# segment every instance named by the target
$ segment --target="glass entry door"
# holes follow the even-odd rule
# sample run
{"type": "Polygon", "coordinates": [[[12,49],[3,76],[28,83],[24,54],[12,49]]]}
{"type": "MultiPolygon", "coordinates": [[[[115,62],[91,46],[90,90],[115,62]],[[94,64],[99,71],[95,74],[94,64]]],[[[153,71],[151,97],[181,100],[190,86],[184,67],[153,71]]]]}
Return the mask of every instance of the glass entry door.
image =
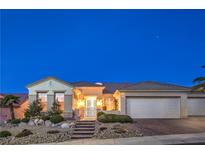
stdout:
{"type": "Polygon", "coordinates": [[[85,117],[96,117],[96,99],[87,99],[86,102],[86,106],[85,117]]]}

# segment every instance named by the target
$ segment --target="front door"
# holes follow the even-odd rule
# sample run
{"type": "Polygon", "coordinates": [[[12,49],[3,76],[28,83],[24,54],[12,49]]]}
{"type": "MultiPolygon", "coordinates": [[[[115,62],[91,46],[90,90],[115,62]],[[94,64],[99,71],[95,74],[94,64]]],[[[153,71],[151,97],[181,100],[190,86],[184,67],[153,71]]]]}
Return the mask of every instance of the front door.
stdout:
{"type": "Polygon", "coordinates": [[[96,117],[96,99],[87,99],[86,102],[86,106],[85,117],[96,117]]]}

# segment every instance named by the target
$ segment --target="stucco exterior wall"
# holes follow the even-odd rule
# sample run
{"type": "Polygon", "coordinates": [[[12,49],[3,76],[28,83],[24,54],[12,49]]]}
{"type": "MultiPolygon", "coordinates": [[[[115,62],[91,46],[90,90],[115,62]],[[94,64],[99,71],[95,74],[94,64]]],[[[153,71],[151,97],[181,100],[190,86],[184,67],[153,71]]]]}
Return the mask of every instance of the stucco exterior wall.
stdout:
{"type": "Polygon", "coordinates": [[[104,87],[77,87],[77,89],[81,90],[82,94],[86,96],[102,96],[104,87]]]}
{"type": "Polygon", "coordinates": [[[54,79],[50,79],[32,86],[28,87],[29,93],[29,103],[31,103],[38,98],[37,97],[38,92],[43,92],[47,93],[47,105],[43,104],[45,107],[43,111],[45,112],[50,110],[55,100],[54,101],[55,93],[58,92],[64,93],[64,103],[61,107],[67,116],[69,114],[73,115],[72,114],[72,103],[73,87],[70,85],[65,84],[54,79]]]}
{"type": "Polygon", "coordinates": [[[3,108],[0,108],[0,122],[3,122],[7,120],[11,119],[10,109],[7,107],[3,108]]]}
{"type": "Polygon", "coordinates": [[[24,118],[24,114],[26,109],[28,109],[29,105],[29,101],[27,100],[21,104],[20,107],[18,107],[14,108],[15,116],[15,118],[20,119],[24,118]]]}
{"type": "Polygon", "coordinates": [[[66,96],[67,95],[71,95],[72,93],[72,86],[69,86],[59,82],[53,79],[49,79],[51,80],[48,80],[44,82],[38,84],[31,87],[28,87],[29,93],[29,95],[36,95],[37,92],[40,91],[38,92],[44,91],[49,93],[47,94],[54,95],[55,92],[64,92],[66,96]]]}

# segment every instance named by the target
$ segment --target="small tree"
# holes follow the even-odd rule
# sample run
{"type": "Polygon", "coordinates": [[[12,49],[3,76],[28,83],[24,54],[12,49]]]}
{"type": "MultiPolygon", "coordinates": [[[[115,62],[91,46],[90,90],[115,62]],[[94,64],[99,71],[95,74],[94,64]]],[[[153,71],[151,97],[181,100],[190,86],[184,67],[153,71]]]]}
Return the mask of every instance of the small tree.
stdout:
{"type": "Polygon", "coordinates": [[[61,114],[62,113],[62,109],[61,111],[60,106],[61,106],[59,101],[57,99],[55,102],[54,100],[52,107],[51,106],[51,111],[49,111],[50,116],[51,115],[56,114],[61,114]]]}
{"type": "Polygon", "coordinates": [[[14,104],[18,104],[20,102],[19,97],[12,95],[9,95],[5,96],[2,100],[1,98],[0,107],[7,107],[8,106],[10,110],[11,118],[14,119],[15,119],[14,107],[13,106],[14,104]]]}
{"type": "MultiPolygon", "coordinates": [[[[194,83],[198,83],[196,85],[192,87],[192,91],[205,92],[205,77],[199,77],[193,80],[194,83]]],[[[203,65],[202,68],[205,68],[205,65],[203,65]]]]}
{"type": "Polygon", "coordinates": [[[33,117],[40,116],[43,108],[42,107],[41,103],[38,99],[37,101],[33,101],[33,103],[29,105],[29,108],[25,111],[24,116],[27,118],[33,117]]]}

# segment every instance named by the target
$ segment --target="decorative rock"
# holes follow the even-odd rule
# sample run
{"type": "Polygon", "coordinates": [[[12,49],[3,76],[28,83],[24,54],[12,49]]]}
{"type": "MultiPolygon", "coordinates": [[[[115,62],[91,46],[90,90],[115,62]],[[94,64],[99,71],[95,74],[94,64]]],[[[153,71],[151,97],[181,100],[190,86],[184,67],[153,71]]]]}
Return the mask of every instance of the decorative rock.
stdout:
{"type": "Polygon", "coordinates": [[[34,122],[35,125],[39,125],[38,124],[39,119],[35,119],[34,122]]]}
{"type": "Polygon", "coordinates": [[[18,123],[20,124],[17,126],[22,127],[23,127],[27,125],[28,124],[24,122],[20,122],[22,123],[18,123]]]}
{"type": "Polygon", "coordinates": [[[61,126],[61,128],[70,128],[71,125],[67,123],[63,123],[61,126]]]}
{"type": "Polygon", "coordinates": [[[43,125],[44,124],[44,120],[40,119],[39,119],[37,123],[37,125],[43,125]]]}
{"type": "Polygon", "coordinates": [[[56,127],[57,125],[53,123],[52,123],[51,127],[56,127]]]}
{"type": "Polygon", "coordinates": [[[29,120],[28,125],[30,126],[34,126],[35,124],[33,120],[29,120]]]}
{"type": "Polygon", "coordinates": [[[45,122],[45,126],[48,127],[50,127],[52,124],[50,120],[46,120],[45,122]]]}

